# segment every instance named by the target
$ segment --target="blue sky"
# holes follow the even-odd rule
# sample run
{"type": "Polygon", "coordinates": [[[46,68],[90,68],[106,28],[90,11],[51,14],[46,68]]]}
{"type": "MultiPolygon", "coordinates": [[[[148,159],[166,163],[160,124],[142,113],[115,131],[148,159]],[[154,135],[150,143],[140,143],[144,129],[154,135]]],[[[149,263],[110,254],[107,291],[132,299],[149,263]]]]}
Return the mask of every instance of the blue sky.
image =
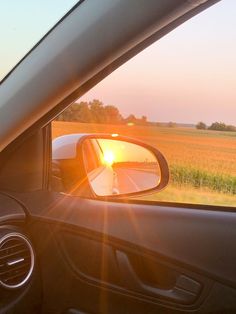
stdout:
{"type": "Polygon", "coordinates": [[[0,81],[9,70],[13,66],[24,57],[24,56],[44,35],[48,30],[52,28],[55,24],[79,0],[42,0],[38,1],[32,0],[2,0],[0,3],[0,36],[1,40],[0,57],[0,81]]]}

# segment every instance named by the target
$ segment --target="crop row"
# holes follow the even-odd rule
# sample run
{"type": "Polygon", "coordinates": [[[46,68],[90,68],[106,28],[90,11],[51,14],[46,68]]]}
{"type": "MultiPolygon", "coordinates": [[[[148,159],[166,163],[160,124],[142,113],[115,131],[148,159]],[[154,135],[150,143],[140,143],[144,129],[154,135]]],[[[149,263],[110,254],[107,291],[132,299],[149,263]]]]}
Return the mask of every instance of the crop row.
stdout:
{"type": "Polygon", "coordinates": [[[236,193],[236,177],[234,176],[212,173],[202,170],[195,168],[188,167],[177,165],[170,165],[171,182],[175,185],[179,186],[186,185],[190,185],[196,188],[206,188],[223,193],[229,193],[235,195],[236,193]]]}

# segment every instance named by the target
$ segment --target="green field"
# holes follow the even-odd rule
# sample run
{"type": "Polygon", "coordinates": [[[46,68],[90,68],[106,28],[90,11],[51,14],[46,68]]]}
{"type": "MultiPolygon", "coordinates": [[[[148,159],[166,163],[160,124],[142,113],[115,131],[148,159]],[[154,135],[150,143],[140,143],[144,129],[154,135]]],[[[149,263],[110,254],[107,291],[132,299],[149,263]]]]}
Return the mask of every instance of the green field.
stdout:
{"type": "Polygon", "coordinates": [[[190,128],[170,128],[150,126],[139,126],[90,124],[71,122],[53,122],[52,134],[53,138],[64,134],[77,133],[115,133],[139,139],[156,147],[164,154],[169,164],[171,176],[171,180],[169,185],[164,191],[147,197],[148,199],[164,201],[195,203],[236,206],[236,132],[203,131],[190,128]]]}

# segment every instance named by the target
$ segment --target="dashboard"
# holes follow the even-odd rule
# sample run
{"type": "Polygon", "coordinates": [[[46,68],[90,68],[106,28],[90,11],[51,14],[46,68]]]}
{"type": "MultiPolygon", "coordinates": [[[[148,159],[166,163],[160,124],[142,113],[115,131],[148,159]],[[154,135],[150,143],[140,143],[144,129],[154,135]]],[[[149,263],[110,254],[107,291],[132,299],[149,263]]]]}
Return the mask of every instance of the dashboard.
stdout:
{"type": "Polygon", "coordinates": [[[0,195],[0,292],[1,296],[0,303],[0,313],[39,313],[41,309],[41,285],[34,245],[28,233],[27,221],[27,217],[22,206],[16,201],[6,195],[0,195]]]}

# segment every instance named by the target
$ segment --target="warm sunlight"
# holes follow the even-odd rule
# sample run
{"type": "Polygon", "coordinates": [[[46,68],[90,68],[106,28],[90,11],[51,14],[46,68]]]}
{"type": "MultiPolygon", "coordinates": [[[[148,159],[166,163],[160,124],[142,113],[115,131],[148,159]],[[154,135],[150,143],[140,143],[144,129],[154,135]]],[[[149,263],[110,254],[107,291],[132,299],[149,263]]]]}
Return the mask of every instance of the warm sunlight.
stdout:
{"type": "Polygon", "coordinates": [[[112,164],[113,164],[115,160],[115,156],[113,152],[114,151],[108,150],[104,152],[104,163],[107,165],[112,166],[112,164]]]}

